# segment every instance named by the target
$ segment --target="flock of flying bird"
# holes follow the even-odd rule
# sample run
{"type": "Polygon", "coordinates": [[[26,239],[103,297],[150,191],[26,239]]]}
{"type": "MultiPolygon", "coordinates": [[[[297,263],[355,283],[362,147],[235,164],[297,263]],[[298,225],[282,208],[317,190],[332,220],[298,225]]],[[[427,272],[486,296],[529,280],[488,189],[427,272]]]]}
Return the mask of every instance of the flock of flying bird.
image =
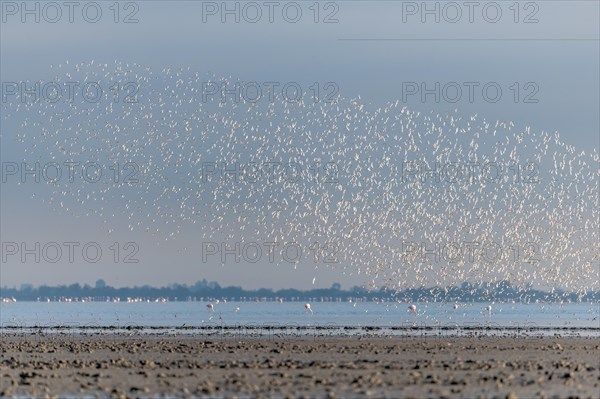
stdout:
{"type": "Polygon", "coordinates": [[[463,117],[457,111],[442,115],[412,111],[398,101],[374,107],[358,98],[338,97],[334,103],[318,102],[306,93],[302,101],[291,102],[276,94],[273,102],[265,96],[256,103],[213,95],[203,98],[203,89],[209,81],[227,88],[234,87],[236,80],[180,69],[164,69],[158,73],[134,63],[99,64],[94,62],[55,66],[54,82],[99,82],[104,91],[102,100],[90,103],[77,96],[73,102],[21,101],[16,97],[2,105],[5,119],[20,123],[15,137],[28,162],[80,160],[105,165],[134,163],[137,182],[108,180],[108,172],[98,184],[60,179],[40,196],[58,211],[76,215],[96,215],[109,223],[126,217],[131,231],[144,231],[169,240],[180,234],[196,234],[198,241],[297,243],[304,250],[302,262],[307,265],[315,254],[307,249],[318,242],[320,257],[311,262],[366,276],[369,285],[400,289],[416,286],[446,286],[467,281],[510,281],[520,286],[532,282],[576,291],[599,290],[600,234],[598,148],[578,150],[560,140],[559,135],[474,116],[463,117]],[[115,84],[122,88],[133,81],[135,102],[126,101],[123,92],[115,102],[115,84]]]}

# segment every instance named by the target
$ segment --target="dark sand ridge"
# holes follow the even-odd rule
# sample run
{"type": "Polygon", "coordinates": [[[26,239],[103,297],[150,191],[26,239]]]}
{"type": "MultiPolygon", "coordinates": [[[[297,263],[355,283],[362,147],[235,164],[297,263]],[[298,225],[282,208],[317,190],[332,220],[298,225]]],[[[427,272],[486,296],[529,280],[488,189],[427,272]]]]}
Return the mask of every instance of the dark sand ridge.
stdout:
{"type": "Polygon", "coordinates": [[[600,398],[600,341],[596,338],[485,338],[479,339],[459,337],[427,338],[374,338],[324,337],[280,340],[276,338],[211,339],[188,336],[174,336],[140,335],[128,337],[117,335],[87,335],[47,336],[3,334],[0,346],[0,396],[29,395],[56,397],[69,394],[78,397],[87,394],[98,394],[102,397],[154,397],[162,395],[175,395],[179,397],[391,397],[437,398],[442,397],[479,398],[573,398],[600,398]]]}

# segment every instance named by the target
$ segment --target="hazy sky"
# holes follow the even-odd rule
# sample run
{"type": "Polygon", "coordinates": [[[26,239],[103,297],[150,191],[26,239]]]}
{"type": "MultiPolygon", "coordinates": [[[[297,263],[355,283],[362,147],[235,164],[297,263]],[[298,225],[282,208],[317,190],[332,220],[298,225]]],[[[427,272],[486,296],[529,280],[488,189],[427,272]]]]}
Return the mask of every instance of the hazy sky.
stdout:
{"type": "MultiPolygon", "coordinates": [[[[502,97],[496,103],[487,102],[477,90],[472,104],[465,93],[458,102],[421,100],[418,95],[405,98],[410,109],[442,113],[457,108],[465,116],[477,113],[489,120],[506,120],[550,132],[559,131],[563,140],[579,149],[599,148],[599,3],[595,1],[548,1],[520,2],[518,11],[512,1],[480,2],[472,10],[462,3],[365,1],[310,2],[306,1],[266,3],[226,2],[231,9],[240,8],[240,22],[231,14],[222,15],[222,2],[182,1],[151,1],[121,2],[118,17],[111,1],[81,2],[73,11],[74,23],[69,22],[69,8],[61,6],[61,19],[47,2],[26,2],[32,11],[39,7],[40,23],[35,22],[36,14],[23,14],[22,2],[1,1],[0,54],[1,82],[49,80],[53,75],[51,64],[86,62],[111,63],[115,60],[139,64],[159,72],[164,67],[183,68],[256,82],[299,82],[307,87],[313,82],[335,82],[344,97],[361,96],[363,101],[376,105],[401,99],[407,82],[434,84],[476,82],[481,86],[492,81],[503,89],[502,97]],[[103,12],[97,23],[87,22],[82,13],[85,6],[88,20],[95,19],[96,3],[103,12]],[[420,9],[423,4],[439,12],[439,18],[420,9]],[[514,100],[515,82],[520,89],[518,102],[514,100]],[[522,100],[529,94],[538,102],[526,103],[522,100]],[[288,22],[295,19],[299,8],[303,12],[297,23],[288,22]],[[269,7],[273,7],[273,23],[269,22],[269,7]],[[134,23],[122,23],[127,18],[139,20],[134,23]],[[257,8],[263,15],[257,19],[257,8]]],[[[16,256],[1,264],[1,285],[74,283],[92,283],[100,277],[113,285],[188,283],[205,278],[226,285],[309,288],[326,287],[337,281],[346,286],[363,283],[365,276],[346,276],[336,269],[312,264],[275,266],[267,263],[214,265],[198,261],[198,251],[183,250],[199,246],[197,237],[183,234],[176,241],[164,242],[152,236],[137,233],[133,236],[119,223],[108,227],[97,217],[72,218],[57,213],[40,198],[31,195],[42,189],[34,184],[19,185],[13,180],[1,184],[1,242],[82,242],[98,242],[105,251],[101,262],[21,262],[16,256]],[[136,265],[111,260],[113,242],[135,242],[139,247],[136,265]],[[109,236],[106,230],[112,227],[116,232],[109,236]]],[[[1,162],[22,162],[22,147],[14,142],[15,131],[21,120],[2,120],[1,162]]],[[[120,258],[132,249],[120,248],[120,258]]]]}

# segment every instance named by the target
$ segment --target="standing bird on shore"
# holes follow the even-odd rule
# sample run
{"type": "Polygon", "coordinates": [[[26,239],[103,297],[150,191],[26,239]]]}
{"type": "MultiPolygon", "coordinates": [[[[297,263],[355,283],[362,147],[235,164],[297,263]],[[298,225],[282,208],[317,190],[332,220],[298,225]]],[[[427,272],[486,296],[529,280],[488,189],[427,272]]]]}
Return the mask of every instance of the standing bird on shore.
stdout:
{"type": "Polygon", "coordinates": [[[412,304],[408,306],[408,310],[410,313],[417,314],[417,309],[416,305],[412,304]]]}
{"type": "Polygon", "coordinates": [[[311,307],[310,303],[306,303],[304,306],[304,307],[308,313],[309,311],[311,315],[312,313],[313,315],[313,311],[311,307]]]}
{"type": "Polygon", "coordinates": [[[214,305],[211,303],[210,303],[206,305],[207,308],[210,313],[214,313],[214,305]]]}

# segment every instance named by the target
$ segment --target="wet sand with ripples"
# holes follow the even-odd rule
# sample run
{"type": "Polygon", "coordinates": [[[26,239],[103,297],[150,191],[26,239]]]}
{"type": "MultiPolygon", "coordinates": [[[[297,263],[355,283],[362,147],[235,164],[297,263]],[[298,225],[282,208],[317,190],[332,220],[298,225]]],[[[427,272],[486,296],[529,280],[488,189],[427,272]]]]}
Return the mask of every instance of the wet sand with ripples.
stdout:
{"type": "Polygon", "coordinates": [[[205,337],[141,335],[136,336],[104,335],[41,336],[21,334],[4,334],[1,341],[0,380],[0,396],[81,397],[156,397],[165,396],[188,397],[327,397],[502,398],[565,397],[598,398],[600,394],[600,341],[596,338],[445,338],[324,337],[281,339],[274,337],[209,339],[205,337]]]}

